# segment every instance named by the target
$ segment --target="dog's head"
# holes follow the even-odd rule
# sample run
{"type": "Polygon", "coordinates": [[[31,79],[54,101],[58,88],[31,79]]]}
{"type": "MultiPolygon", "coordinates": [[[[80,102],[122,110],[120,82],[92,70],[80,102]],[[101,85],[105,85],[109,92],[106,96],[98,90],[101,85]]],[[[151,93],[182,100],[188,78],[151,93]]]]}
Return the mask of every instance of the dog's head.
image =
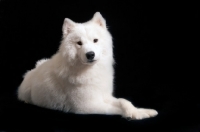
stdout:
{"type": "Polygon", "coordinates": [[[100,59],[108,56],[112,56],[112,40],[111,36],[106,27],[106,23],[104,18],[103,18],[99,12],[96,12],[91,20],[87,22],[83,23],[76,23],[71,20],[67,18],[65,18],[62,31],[63,31],[63,39],[62,43],[60,47],[60,50],[62,54],[69,62],[73,64],[75,61],[79,61],[83,64],[87,64],[91,65],[94,64],[100,60],[100,59]]]}

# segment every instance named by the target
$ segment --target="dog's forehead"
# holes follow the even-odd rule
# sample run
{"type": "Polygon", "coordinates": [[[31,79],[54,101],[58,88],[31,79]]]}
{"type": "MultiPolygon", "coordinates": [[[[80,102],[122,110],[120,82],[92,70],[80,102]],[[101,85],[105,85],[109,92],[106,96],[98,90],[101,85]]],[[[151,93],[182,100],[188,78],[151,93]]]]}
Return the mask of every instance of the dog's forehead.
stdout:
{"type": "Polygon", "coordinates": [[[98,35],[99,30],[97,26],[96,28],[96,25],[92,25],[83,23],[84,24],[78,24],[76,28],[76,31],[79,32],[80,35],[83,36],[90,36],[90,37],[98,35]]]}

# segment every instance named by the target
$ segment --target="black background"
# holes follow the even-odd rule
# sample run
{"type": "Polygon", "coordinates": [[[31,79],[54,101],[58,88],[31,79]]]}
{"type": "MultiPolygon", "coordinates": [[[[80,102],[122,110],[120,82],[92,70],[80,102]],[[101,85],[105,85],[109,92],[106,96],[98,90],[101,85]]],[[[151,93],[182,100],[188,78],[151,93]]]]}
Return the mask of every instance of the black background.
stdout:
{"type": "Polygon", "coordinates": [[[197,66],[199,59],[198,55],[199,21],[198,7],[197,3],[177,2],[155,2],[117,1],[72,1],[68,0],[62,1],[17,0],[13,1],[5,0],[0,0],[0,58],[1,74],[0,78],[1,82],[0,89],[0,130],[19,131],[90,131],[122,130],[137,131],[172,131],[197,132],[200,128],[200,113],[200,99],[197,91],[199,87],[197,84],[198,79],[197,66]],[[22,80],[23,74],[34,67],[36,61],[42,58],[47,58],[52,56],[58,49],[62,34],[61,29],[64,18],[69,18],[76,22],[84,22],[90,20],[96,11],[99,11],[106,20],[109,30],[113,36],[114,48],[114,57],[116,61],[115,70],[115,86],[114,95],[117,97],[122,97],[132,101],[135,106],[142,107],[153,108],[159,111],[158,117],[137,121],[128,121],[118,116],[94,115],[80,115],[68,114],[57,111],[49,110],[30,105],[24,104],[16,100],[16,91],[22,80]]]}

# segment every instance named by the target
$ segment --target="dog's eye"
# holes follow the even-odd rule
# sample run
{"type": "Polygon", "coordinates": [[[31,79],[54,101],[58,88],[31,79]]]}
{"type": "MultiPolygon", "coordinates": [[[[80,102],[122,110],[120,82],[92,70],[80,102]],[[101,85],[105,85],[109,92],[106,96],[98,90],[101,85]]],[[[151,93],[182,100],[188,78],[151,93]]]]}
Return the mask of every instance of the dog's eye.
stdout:
{"type": "Polygon", "coordinates": [[[77,42],[78,45],[82,45],[82,42],[80,41],[77,42]]]}
{"type": "Polygon", "coordinates": [[[98,39],[94,39],[94,41],[93,39],[94,43],[98,42],[98,39]]]}

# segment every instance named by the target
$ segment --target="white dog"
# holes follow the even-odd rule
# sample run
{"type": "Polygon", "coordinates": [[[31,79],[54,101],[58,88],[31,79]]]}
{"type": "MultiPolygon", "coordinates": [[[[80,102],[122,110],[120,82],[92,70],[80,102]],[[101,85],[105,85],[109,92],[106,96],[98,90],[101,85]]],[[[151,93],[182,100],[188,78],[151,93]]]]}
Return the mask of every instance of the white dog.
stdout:
{"type": "Polygon", "coordinates": [[[71,112],[79,114],[99,114],[120,115],[126,118],[135,119],[141,119],[155,116],[157,115],[157,111],[150,109],[135,108],[132,103],[122,98],[116,98],[112,96],[113,88],[113,80],[114,76],[113,63],[114,65],[112,38],[106,27],[106,22],[99,12],[97,12],[90,21],[83,23],[76,23],[67,18],[64,20],[63,29],[63,39],[59,48],[58,52],[49,59],[44,59],[37,62],[36,67],[25,74],[24,79],[18,90],[18,98],[23,101],[43,107],[59,110],[66,112],[71,112]]]}

